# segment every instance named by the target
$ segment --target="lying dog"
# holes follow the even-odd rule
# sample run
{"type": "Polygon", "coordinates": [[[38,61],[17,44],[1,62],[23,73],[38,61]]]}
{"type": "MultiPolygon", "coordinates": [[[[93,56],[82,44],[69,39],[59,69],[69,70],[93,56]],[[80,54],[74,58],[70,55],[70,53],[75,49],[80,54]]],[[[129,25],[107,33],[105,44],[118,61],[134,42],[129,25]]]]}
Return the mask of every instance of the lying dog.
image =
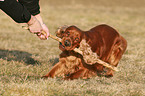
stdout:
{"type": "MultiPolygon", "coordinates": [[[[60,58],[58,63],[52,68],[48,74],[43,77],[62,77],[65,79],[74,79],[81,78],[85,79],[90,78],[94,76],[101,75],[110,76],[108,77],[113,76],[114,72],[113,70],[106,68],[100,64],[96,63],[92,64],[90,64],[84,61],[84,59],[82,55],[72,50],[76,49],[74,48],[79,48],[82,41],[85,41],[89,46],[92,52],[97,54],[97,57],[95,58],[98,58],[108,63],[113,66],[117,67],[118,63],[126,49],[127,45],[127,42],[116,30],[109,26],[104,24],[103,24],[93,28],[88,31],[83,31],[78,28],[75,26],[68,26],[70,27],[65,26],[60,28],[57,32],[57,36],[61,38],[62,38],[62,40],[59,45],[59,49],[63,51],[62,52],[60,55],[60,58]]],[[[89,50],[84,50],[87,51],[89,50]]]]}

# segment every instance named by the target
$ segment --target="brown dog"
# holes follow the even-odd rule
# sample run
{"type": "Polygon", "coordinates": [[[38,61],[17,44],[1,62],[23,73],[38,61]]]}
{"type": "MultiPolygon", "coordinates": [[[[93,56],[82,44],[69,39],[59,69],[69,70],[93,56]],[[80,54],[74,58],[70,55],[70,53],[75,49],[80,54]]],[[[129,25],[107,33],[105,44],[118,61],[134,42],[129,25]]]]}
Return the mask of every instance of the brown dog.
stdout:
{"type": "Polygon", "coordinates": [[[62,27],[58,30],[57,35],[58,37],[62,38],[62,42],[60,42],[59,47],[62,52],[60,55],[60,58],[58,63],[52,68],[48,74],[43,77],[57,77],[61,76],[65,79],[71,79],[82,78],[84,79],[89,78],[95,76],[99,75],[97,74],[108,76],[113,76],[114,71],[103,66],[97,63],[93,64],[88,64],[84,61],[83,56],[78,53],[74,52],[73,49],[81,47],[80,46],[80,42],[84,39],[91,48],[91,51],[97,54],[98,55],[97,59],[98,58],[116,67],[118,64],[118,63],[126,49],[127,45],[127,43],[125,39],[113,28],[107,25],[103,24],[93,28],[88,31],[83,31],[76,27],[76,26],[62,27]]]}

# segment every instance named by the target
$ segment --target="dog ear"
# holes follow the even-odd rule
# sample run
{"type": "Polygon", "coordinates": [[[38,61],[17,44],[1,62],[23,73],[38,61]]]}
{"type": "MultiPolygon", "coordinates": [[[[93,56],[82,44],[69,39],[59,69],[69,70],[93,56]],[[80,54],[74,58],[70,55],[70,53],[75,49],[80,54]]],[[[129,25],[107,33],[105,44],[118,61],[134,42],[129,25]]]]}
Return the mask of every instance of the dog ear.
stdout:
{"type": "Polygon", "coordinates": [[[69,26],[67,25],[63,25],[65,26],[61,26],[57,29],[56,34],[56,36],[62,38],[63,36],[63,34],[65,31],[69,26]]]}

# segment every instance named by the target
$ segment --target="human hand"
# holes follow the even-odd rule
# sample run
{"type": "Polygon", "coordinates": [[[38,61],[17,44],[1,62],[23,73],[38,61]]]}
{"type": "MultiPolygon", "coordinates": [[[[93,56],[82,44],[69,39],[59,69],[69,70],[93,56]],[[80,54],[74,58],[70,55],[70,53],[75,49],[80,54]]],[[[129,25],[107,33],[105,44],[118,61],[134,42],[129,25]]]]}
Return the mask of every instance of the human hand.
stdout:
{"type": "MultiPolygon", "coordinates": [[[[40,14],[39,14],[35,15],[35,16],[40,23],[42,27],[43,31],[44,33],[45,31],[45,36],[48,40],[49,32],[49,30],[45,24],[44,23],[40,14]]],[[[44,35],[38,34],[36,35],[41,37],[39,38],[44,38],[44,35]]]]}
{"type": "Polygon", "coordinates": [[[47,27],[45,28],[46,25],[41,25],[41,24],[37,19],[35,16],[31,16],[31,18],[29,22],[27,23],[29,28],[29,31],[32,33],[37,34],[38,37],[42,40],[43,40],[47,39],[49,35],[49,31],[48,31],[47,27]]]}
{"type": "Polygon", "coordinates": [[[45,24],[42,24],[43,32],[42,33],[38,33],[37,36],[42,39],[43,39],[47,38],[48,40],[49,34],[49,30],[45,24]],[[44,32],[46,33],[43,33],[44,32]]]}

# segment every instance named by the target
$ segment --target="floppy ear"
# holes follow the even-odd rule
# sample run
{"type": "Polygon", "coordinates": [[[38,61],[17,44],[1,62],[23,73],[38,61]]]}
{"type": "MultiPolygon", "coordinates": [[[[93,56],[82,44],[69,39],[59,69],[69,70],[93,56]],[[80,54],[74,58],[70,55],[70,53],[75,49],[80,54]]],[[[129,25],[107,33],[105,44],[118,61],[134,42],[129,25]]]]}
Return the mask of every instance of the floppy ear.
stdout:
{"type": "Polygon", "coordinates": [[[64,26],[60,26],[57,30],[56,32],[56,36],[62,38],[63,36],[63,34],[65,31],[69,26],[65,25],[64,26]]]}

